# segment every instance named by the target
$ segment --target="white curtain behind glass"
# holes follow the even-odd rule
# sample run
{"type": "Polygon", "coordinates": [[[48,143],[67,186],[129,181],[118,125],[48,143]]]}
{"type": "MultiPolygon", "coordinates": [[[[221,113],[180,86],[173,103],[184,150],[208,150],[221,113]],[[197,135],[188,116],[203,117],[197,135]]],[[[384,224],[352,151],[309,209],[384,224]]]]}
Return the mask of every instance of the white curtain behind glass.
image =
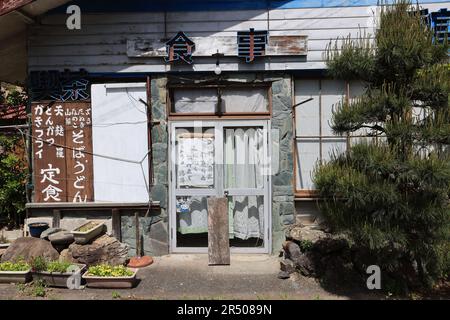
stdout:
{"type": "MultiPolygon", "coordinates": [[[[268,112],[267,89],[251,88],[243,90],[244,89],[232,89],[228,88],[221,91],[221,108],[222,112],[268,112]]],[[[176,89],[174,92],[174,111],[177,113],[215,113],[218,100],[218,94],[217,89],[204,88],[206,89],[176,89]]]]}
{"type": "MultiPolygon", "coordinates": [[[[224,155],[225,165],[225,188],[263,188],[263,163],[264,159],[263,132],[262,128],[234,129],[230,128],[225,130],[225,135],[224,139],[225,143],[224,155]]],[[[253,196],[234,196],[229,198],[229,228],[230,238],[236,237],[244,240],[255,237],[258,238],[263,238],[263,223],[264,219],[263,204],[263,197],[253,196]]]]}
{"type": "Polygon", "coordinates": [[[214,113],[215,111],[218,100],[217,93],[216,89],[203,89],[199,90],[185,89],[178,89],[174,91],[174,111],[178,113],[214,113]]]}
{"type": "Polygon", "coordinates": [[[267,93],[267,89],[254,89],[242,90],[244,89],[223,89],[221,94],[222,104],[222,111],[226,113],[229,112],[268,112],[267,93]]]}

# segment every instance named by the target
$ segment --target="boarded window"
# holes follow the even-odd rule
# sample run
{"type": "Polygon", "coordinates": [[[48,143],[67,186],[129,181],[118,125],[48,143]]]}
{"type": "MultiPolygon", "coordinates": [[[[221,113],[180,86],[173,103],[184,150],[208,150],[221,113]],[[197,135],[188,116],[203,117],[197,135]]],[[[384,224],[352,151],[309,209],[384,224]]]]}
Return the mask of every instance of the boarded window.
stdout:
{"type": "Polygon", "coordinates": [[[91,87],[92,102],[93,141],[94,159],[94,188],[97,202],[149,202],[148,185],[149,164],[148,159],[148,131],[146,106],[140,100],[147,101],[146,88],[146,83],[123,83],[119,84],[96,84],[91,87]]]}

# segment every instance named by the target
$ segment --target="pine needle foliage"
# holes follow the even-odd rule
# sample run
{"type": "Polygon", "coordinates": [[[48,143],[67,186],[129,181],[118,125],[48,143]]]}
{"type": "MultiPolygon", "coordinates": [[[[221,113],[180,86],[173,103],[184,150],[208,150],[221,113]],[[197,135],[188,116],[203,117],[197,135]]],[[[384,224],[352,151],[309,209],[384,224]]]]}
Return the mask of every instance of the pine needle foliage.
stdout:
{"type": "Polygon", "coordinates": [[[366,92],[358,98],[339,103],[333,113],[331,124],[334,132],[339,135],[350,134],[362,129],[375,136],[382,137],[355,144],[344,154],[332,154],[329,162],[317,166],[314,175],[315,184],[324,200],[321,207],[331,226],[339,231],[346,232],[354,242],[379,254],[376,262],[385,270],[400,274],[406,260],[416,272],[421,285],[431,286],[449,272],[450,196],[450,70],[447,44],[434,44],[433,33],[420,17],[419,8],[404,0],[400,0],[394,4],[382,5],[379,18],[379,27],[372,41],[349,38],[329,45],[327,51],[327,62],[330,74],[334,78],[347,80],[360,79],[366,82],[366,92]],[[397,255],[381,254],[395,251],[397,255]]]}

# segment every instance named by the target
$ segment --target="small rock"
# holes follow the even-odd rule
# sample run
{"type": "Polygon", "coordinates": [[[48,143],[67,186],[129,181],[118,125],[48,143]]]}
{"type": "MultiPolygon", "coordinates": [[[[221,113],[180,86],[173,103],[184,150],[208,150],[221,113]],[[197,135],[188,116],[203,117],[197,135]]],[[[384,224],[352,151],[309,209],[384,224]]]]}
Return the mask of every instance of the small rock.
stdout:
{"type": "Polygon", "coordinates": [[[318,227],[314,226],[303,226],[305,227],[296,226],[291,229],[289,234],[292,239],[296,241],[309,241],[314,243],[315,242],[319,240],[327,237],[327,234],[322,230],[318,227]]]}
{"type": "Polygon", "coordinates": [[[62,232],[60,231],[65,231],[64,229],[60,228],[49,228],[45,230],[41,233],[41,234],[40,238],[43,239],[47,240],[49,236],[55,233],[62,232]]]}
{"type": "Polygon", "coordinates": [[[128,257],[129,246],[118,241],[116,238],[103,235],[103,236],[96,238],[92,243],[84,245],[73,243],[68,247],[68,252],[64,252],[64,255],[70,257],[70,259],[78,263],[89,265],[87,266],[105,263],[113,265],[124,265],[129,260],[128,257]]]}
{"type": "Polygon", "coordinates": [[[21,258],[29,262],[36,257],[41,256],[48,260],[58,260],[59,254],[52,246],[50,242],[42,239],[30,237],[22,237],[14,241],[6,251],[1,258],[1,262],[19,260],[17,259],[21,258]]]}
{"type": "Polygon", "coordinates": [[[291,241],[287,241],[283,243],[283,248],[285,252],[285,257],[286,259],[290,259],[295,262],[295,261],[302,253],[300,247],[295,243],[291,241]]]}
{"type": "Polygon", "coordinates": [[[302,254],[299,258],[295,260],[295,264],[298,271],[303,275],[308,277],[313,276],[316,274],[314,264],[312,260],[309,256],[308,254],[302,254]]]}
{"type": "Polygon", "coordinates": [[[50,242],[54,245],[59,245],[66,244],[68,245],[74,242],[74,238],[73,234],[67,231],[59,231],[61,232],[54,233],[50,235],[49,236],[48,238],[50,242]]]}
{"type": "Polygon", "coordinates": [[[281,279],[288,279],[290,278],[290,274],[289,273],[284,271],[280,271],[278,274],[278,278],[281,279]]]}
{"type": "Polygon", "coordinates": [[[75,263],[78,262],[74,259],[72,257],[70,253],[69,249],[65,249],[61,251],[59,259],[60,262],[66,262],[75,263]]]}
{"type": "Polygon", "coordinates": [[[284,259],[280,261],[280,267],[281,271],[284,271],[290,274],[296,271],[295,264],[292,260],[288,259],[284,259]]]}

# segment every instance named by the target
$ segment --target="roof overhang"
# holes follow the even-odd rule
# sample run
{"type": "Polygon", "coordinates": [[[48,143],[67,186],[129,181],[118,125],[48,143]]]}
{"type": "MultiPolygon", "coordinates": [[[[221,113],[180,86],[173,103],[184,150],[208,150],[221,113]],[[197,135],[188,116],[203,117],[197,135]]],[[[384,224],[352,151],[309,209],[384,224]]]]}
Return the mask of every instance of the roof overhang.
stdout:
{"type": "Polygon", "coordinates": [[[0,0],[0,81],[19,84],[24,84],[27,76],[27,40],[26,35],[27,25],[35,23],[35,17],[43,14],[70,1],[71,0],[0,0]]]}

